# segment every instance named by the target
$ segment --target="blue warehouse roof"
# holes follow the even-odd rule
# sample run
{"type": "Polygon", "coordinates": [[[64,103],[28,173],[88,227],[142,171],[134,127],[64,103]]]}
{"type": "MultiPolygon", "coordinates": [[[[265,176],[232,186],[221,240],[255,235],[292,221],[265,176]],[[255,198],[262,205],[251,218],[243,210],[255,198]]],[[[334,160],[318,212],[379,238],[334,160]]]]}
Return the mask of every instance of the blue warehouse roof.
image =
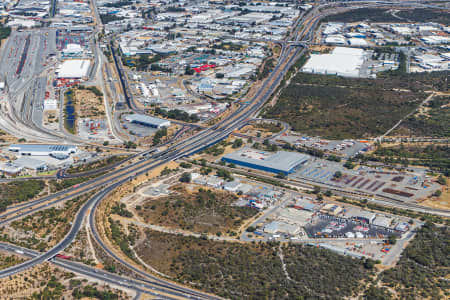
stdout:
{"type": "Polygon", "coordinates": [[[274,153],[257,150],[249,148],[244,148],[240,150],[226,155],[222,159],[225,161],[232,162],[236,164],[254,168],[275,173],[279,173],[281,172],[287,174],[292,172],[297,167],[305,163],[309,160],[309,156],[304,154],[294,152],[280,151],[274,153]]]}

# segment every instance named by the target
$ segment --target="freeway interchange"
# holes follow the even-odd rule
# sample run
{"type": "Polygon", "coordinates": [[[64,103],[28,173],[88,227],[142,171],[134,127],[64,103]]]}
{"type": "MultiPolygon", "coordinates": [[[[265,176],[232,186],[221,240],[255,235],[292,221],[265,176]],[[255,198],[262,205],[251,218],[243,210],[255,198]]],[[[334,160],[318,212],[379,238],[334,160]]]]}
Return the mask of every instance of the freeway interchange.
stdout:
{"type": "MultiPolygon", "coordinates": [[[[0,221],[0,225],[48,207],[57,203],[80,195],[92,190],[99,189],[97,193],[85,203],[77,214],[69,232],[55,247],[43,254],[34,255],[31,259],[21,264],[0,271],[0,277],[5,277],[22,271],[52,258],[72,243],[81,227],[85,215],[89,215],[94,237],[104,249],[114,255],[102,242],[95,230],[94,217],[95,209],[101,200],[111,191],[122,184],[156,167],[177,159],[191,155],[203,149],[224,139],[234,130],[245,124],[250,117],[259,110],[271,95],[289,69],[304,50],[300,48],[289,47],[289,49],[284,50],[275,69],[266,80],[265,88],[260,89],[247,105],[243,105],[227,119],[209,128],[203,130],[190,139],[179,142],[164,151],[148,156],[141,162],[127,166],[111,174],[102,175],[71,189],[34,201],[16,207],[2,215],[3,220],[0,221]]],[[[191,297],[212,299],[213,296],[180,287],[130,266],[135,271],[148,278],[166,283],[171,290],[182,289],[183,293],[191,297]]],[[[309,26],[308,36],[312,31],[314,26],[309,26]]],[[[306,29],[300,32],[304,33],[306,29]]]]}
{"type": "MultiPolygon", "coordinates": [[[[287,72],[304,52],[314,33],[315,28],[323,16],[330,13],[336,13],[335,9],[319,11],[316,7],[303,17],[298,23],[291,37],[282,44],[282,51],[276,66],[253,97],[225,119],[210,127],[203,129],[188,139],[174,142],[161,152],[156,152],[152,149],[138,154],[131,158],[141,157],[141,160],[129,165],[116,165],[103,170],[108,172],[87,181],[79,185],[36,200],[8,207],[7,211],[1,215],[0,226],[54,205],[84,194],[95,191],[94,195],[81,207],[72,223],[71,229],[59,243],[47,252],[41,253],[12,245],[0,243],[0,249],[21,254],[30,258],[26,262],[0,271],[0,277],[7,277],[46,261],[71,271],[104,281],[113,285],[166,299],[192,298],[201,299],[219,299],[218,297],[187,288],[143,271],[121,258],[103,242],[96,228],[95,215],[100,202],[117,187],[147,172],[171,161],[190,156],[228,137],[235,130],[243,126],[261,109],[277,88],[287,72]],[[128,278],[55,257],[73,242],[85,221],[89,223],[93,238],[108,255],[137,274],[140,280],[128,278]]],[[[13,113],[17,126],[31,127],[32,134],[39,134],[42,138],[50,141],[66,139],[67,135],[55,134],[35,125],[36,112],[32,113],[32,105],[23,101],[18,104],[10,99],[20,99],[29,87],[28,76],[39,75],[43,72],[42,66],[34,70],[28,70],[32,65],[25,65],[22,71],[24,77],[17,77],[16,70],[8,73],[11,90],[15,90],[5,103],[13,113]]],[[[47,80],[44,75],[31,81],[34,86],[33,95],[43,94],[39,87],[47,80]]],[[[14,37],[8,41],[7,48],[11,51],[24,51],[26,46],[17,44],[14,37]]],[[[122,87],[127,97],[129,87],[122,75],[122,87]]],[[[133,100],[126,97],[131,108],[136,110],[133,100]]],[[[32,36],[31,45],[44,40],[35,41],[32,36]]],[[[12,127],[13,119],[9,124],[3,125],[12,127]]],[[[31,101],[37,101],[38,95],[31,101]]],[[[70,140],[74,140],[74,136],[70,136],[70,140]]],[[[1,63],[2,68],[8,67],[1,63]]],[[[30,55],[35,55],[32,51],[30,55]]]]}

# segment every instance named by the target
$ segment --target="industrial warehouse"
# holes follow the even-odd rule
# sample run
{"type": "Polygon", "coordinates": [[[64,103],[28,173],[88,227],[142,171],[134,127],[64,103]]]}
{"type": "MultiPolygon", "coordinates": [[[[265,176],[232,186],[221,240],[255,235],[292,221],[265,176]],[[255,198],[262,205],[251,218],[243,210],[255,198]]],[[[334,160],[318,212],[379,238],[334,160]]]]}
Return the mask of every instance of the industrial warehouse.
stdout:
{"type": "Polygon", "coordinates": [[[266,152],[248,148],[244,148],[244,149],[225,155],[222,160],[229,163],[233,163],[240,166],[253,168],[256,169],[277,174],[282,173],[286,175],[294,172],[298,168],[305,164],[309,160],[309,156],[302,154],[293,152],[279,151],[275,153],[266,152]]]}
{"type": "Polygon", "coordinates": [[[155,128],[169,127],[171,123],[170,122],[170,121],[159,118],[149,116],[140,114],[133,114],[126,116],[126,118],[125,118],[128,122],[142,125],[150,127],[155,128]]]}
{"type": "Polygon", "coordinates": [[[58,73],[58,78],[64,78],[77,79],[86,78],[88,75],[91,64],[90,60],[82,59],[74,59],[70,60],[65,60],[59,67],[56,71],[57,75],[58,73]]]}
{"type": "Polygon", "coordinates": [[[78,147],[69,145],[55,145],[33,144],[13,144],[9,146],[9,151],[18,153],[22,155],[35,156],[68,156],[71,154],[76,153],[78,147]]]}

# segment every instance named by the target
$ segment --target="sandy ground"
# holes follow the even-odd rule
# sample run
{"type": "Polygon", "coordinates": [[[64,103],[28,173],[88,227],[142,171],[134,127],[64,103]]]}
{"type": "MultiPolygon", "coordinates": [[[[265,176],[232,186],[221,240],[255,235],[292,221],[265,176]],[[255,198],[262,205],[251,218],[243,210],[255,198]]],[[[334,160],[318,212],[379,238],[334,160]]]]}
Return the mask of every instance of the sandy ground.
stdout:
{"type": "Polygon", "coordinates": [[[257,138],[257,134],[259,131],[261,135],[260,138],[262,139],[267,138],[273,135],[273,133],[263,128],[259,128],[252,125],[246,125],[239,131],[240,133],[255,137],[256,138],[257,138]]]}
{"type": "Polygon", "coordinates": [[[92,92],[88,90],[83,90],[77,89],[75,93],[75,97],[77,114],[80,118],[103,119],[105,115],[105,110],[102,97],[98,97],[92,92]]]}
{"type": "Polygon", "coordinates": [[[450,181],[447,177],[447,186],[442,189],[442,195],[439,197],[432,197],[420,203],[422,204],[422,205],[435,208],[442,209],[450,209],[450,181]]]}

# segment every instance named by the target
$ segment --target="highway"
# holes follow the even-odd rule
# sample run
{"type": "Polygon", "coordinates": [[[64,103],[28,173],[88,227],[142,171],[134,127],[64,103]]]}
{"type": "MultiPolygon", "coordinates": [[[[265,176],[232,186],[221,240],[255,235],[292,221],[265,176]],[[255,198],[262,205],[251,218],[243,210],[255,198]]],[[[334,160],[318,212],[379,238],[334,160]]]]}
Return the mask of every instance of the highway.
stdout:
{"type": "MultiPolygon", "coordinates": [[[[205,129],[187,141],[180,142],[167,150],[156,154],[140,163],[130,166],[125,167],[123,173],[107,181],[110,185],[102,189],[93,197],[87,201],[78,212],[72,225],[71,229],[64,239],[49,251],[21,264],[0,271],[0,277],[9,276],[38,264],[54,256],[66,248],[74,239],[81,227],[82,222],[90,207],[97,207],[98,204],[107,194],[118,186],[156,167],[185,156],[188,156],[205,148],[227,137],[233,130],[244,122],[255,112],[262,106],[277,86],[289,68],[295,61],[298,55],[304,51],[297,48],[295,50],[291,49],[281,58],[274,70],[266,80],[267,83],[271,83],[264,88],[258,91],[251,101],[253,102],[248,105],[244,105],[227,119],[211,128],[205,129]]],[[[74,197],[89,190],[99,188],[106,183],[102,175],[100,177],[74,188],[73,198],[74,197]]],[[[25,213],[30,213],[43,209],[50,205],[46,204],[32,209],[25,213]]],[[[19,212],[11,211],[6,216],[17,213],[19,214],[12,218],[22,217],[23,212],[19,212]]],[[[57,199],[51,201],[62,201],[53,195],[45,200],[57,199]]],[[[1,221],[0,224],[11,221],[11,218],[1,221]]],[[[22,210],[27,207],[24,206],[19,209],[22,210]]],[[[36,201],[34,205],[40,203],[36,201]]],[[[207,298],[211,298],[208,294],[207,298]]]]}
{"type": "MultiPolygon", "coordinates": [[[[91,278],[103,281],[112,285],[126,289],[133,290],[139,293],[158,297],[162,299],[179,299],[181,298],[188,299],[193,297],[187,297],[180,292],[172,294],[176,297],[170,297],[170,290],[148,281],[138,280],[133,278],[122,276],[76,262],[69,260],[55,257],[48,260],[49,262],[57,266],[73,272],[79,274],[87,276],[91,278]]],[[[17,255],[21,255],[31,259],[37,257],[40,253],[36,251],[10,244],[0,242],[0,250],[17,255]]]]}
{"type": "MultiPolygon", "coordinates": [[[[144,272],[118,257],[113,250],[109,249],[102,240],[97,231],[95,221],[95,213],[101,201],[112,191],[119,186],[157,167],[180,158],[189,156],[226,138],[235,130],[247,122],[264,104],[272,95],[289,69],[305,51],[304,45],[299,47],[287,44],[283,50],[277,64],[256,94],[249,100],[249,104],[245,104],[240,107],[226,119],[209,128],[203,129],[189,139],[178,142],[163,151],[146,156],[143,160],[131,165],[126,166],[111,173],[100,176],[71,189],[44,198],[27,203],[2,215],[1,225],[26,215],[46,208],[50,205],[63,201],[69,197],[73,198],[90,191],[99,190],[80,209],[73,221],[71,229],[59,243],[47,252],[37,254],[28,261],[0,271],[0,277],[6,277],[17,273],[50,259],[54,263],[59,260],[51,259],[72,243],[80,229],[85,216],[89,216],[89,221],[94,238],[105,251],[119,262],[149,280],[152,284],[157,285],[171,295],[176,297],[180,292],[182,296],[206,299],[220,299],[211,295],[186,288],[144,272]],[[67,192],[71,195],[64,196],[67,192]]],[[[299,24],[294,36],[294,41],[307,41],[311,40],[316,26],[327,11],[320,12],[313,10],[299,24]]],[[[120,285],[120,278],[112,279],[106,273],[99,277],[103,280],[113,280],[113,284],[120,285]]],[[[83,273],[90,267],[79,267],[83,273]]],[[[134,109],[132,101],[129,105],[134,109]]]]}

